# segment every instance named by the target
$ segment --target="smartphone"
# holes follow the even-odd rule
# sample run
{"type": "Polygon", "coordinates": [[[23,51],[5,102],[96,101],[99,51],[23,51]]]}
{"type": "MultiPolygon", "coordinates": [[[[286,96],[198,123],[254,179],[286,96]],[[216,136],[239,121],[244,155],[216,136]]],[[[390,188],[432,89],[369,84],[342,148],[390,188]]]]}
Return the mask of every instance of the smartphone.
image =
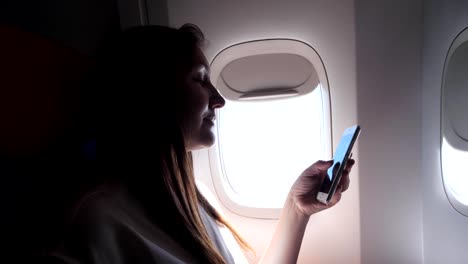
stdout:
{"type": "Polygon", "coordinates": [[[317,200],[325,204],[328,204],[332,198],[340,181],[342,173],[345,167],[348,160],[352,154],[352,150],[355,142],[359,135],[361,130],[359,125],[355,125],[345,129],[338,146],[334,154],[333,160],[333,164],[327,171],[327,176],[322,183],[322,184],[317,196],[317,200]]]}

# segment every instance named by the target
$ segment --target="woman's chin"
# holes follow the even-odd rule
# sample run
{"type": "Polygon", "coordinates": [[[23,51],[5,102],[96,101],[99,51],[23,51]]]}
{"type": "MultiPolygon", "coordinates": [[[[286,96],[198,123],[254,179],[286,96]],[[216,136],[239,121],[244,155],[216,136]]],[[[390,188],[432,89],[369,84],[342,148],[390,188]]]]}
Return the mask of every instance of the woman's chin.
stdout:
{"type": "Polygon", "coordinates": [[[194,150],[198,150],[206,148],[208,148],[214,145],[215,141],[215,137],[213,133],[210,132],[202,136],[196,140],[192,140],[192,144],[189,145],[191,146],[187,146],[188,150],[190,151],[194,150]]]}
{"type": "Polygon", "coordinates": [[[215,141],[215,137],[211,132],[210,135],[208,135],[200,140],[200,144],[202,147],[203,148],[208,148],[214,145],[215,141]]]}

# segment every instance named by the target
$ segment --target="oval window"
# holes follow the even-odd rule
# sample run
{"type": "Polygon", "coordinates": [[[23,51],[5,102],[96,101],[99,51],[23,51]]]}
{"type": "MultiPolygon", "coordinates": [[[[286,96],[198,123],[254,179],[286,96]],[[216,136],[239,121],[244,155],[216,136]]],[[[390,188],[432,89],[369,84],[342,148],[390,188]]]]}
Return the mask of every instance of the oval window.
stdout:
{"type": "Polygon", "coordinates": [[[216,56],[211,65],[212,79],[226,100],[226,106],[217,112],[217,124],[218,134],[216,147],[209,150],[211,174],[216,192],[222,203],[230,210],[240,215],[261,218],[277,218],[292,185],[301,172],[313,162],[330,157],[331,141],[328,81],[322,61],[314,49],[302,42],[293,40],[276,39],[274,40],[261,40],[238,44],[226,49],[216,56]]]}
{"type": "Polygon", "coordinates": [[[459,212],[468,217],[468,173],[465,165],[468,161],[468,73],[468,28],[465,28],[455,39],[449,49],[444,68],[444,72],[442,90],[442,127],[441,152],[442,174],[445,190],[448,198],[453,207],[459,212]]]}

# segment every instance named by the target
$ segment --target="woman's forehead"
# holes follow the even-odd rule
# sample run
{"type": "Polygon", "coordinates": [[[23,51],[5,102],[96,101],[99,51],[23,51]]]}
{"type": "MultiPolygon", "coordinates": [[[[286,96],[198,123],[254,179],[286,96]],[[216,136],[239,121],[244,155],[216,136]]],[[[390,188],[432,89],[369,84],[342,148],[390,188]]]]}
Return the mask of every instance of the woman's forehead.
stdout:
{"type": "Polygon", "coordinates": [[[194,68],[199,72],[209,73],[210,72],[210,68],[207,60],[201,49],[197,48],[195,52],[193,60],[194,68]]]}
{"type": "Polygon", "coordinates": [[[196,48],[195,50],[194,59],[195,64],[202,65],[207,69],[211,68],[210,67],[204,53],[203,52],[200,48],[196,48]]]}

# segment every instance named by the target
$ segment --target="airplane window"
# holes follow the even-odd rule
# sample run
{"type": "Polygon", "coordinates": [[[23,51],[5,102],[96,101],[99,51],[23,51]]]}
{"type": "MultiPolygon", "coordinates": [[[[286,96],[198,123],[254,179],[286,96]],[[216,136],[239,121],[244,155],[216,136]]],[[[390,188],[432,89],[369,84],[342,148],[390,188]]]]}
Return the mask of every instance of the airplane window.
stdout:
{"type": "Polygon", "coordinates": [[[468,66],[468,27],[456,37],[448,51],[444,71],[444,77],[442,89],[442,138],[441,151],[442,175],[444,183],[444,187],[449,201],[454,208],[463,215],[468,216],[468,174],[464,166],[468,160],[468,106],[466,103],[468,100],[468,76],[466,73],[468,66]]]}
{"type": "Polygon", "coordinates": [[[324,159],[325,148],[323,134],[324,115],[323,111],[322,92],[320,84],[317,88],[305,95],[276,100],[248,102],[227,100],[226,106],[219,111],[218,120],[218,140],[222,177],[225,183],[226,193],[230,194],[230,199],[243,206],[259,208],[281,208],[290,188],[301,172],[313,162],[319,159],[324,159]]]}
{"type": "Polygon", "coordinates": [[[217,145],[208,151],[209,165],[215,191],[222,204],[236,214],[254,218],[277,219],[291,186],[302,171],[317,160],[331,158],[331,130],[330,101],[328,79],[322,59],[312,46],[302,41],[289,39],[264,39],[235,44],[223,50],[215,56],[211,64],[211,76],[214,84],[226,100],[226,106],[217,111],[217,145]]]}

